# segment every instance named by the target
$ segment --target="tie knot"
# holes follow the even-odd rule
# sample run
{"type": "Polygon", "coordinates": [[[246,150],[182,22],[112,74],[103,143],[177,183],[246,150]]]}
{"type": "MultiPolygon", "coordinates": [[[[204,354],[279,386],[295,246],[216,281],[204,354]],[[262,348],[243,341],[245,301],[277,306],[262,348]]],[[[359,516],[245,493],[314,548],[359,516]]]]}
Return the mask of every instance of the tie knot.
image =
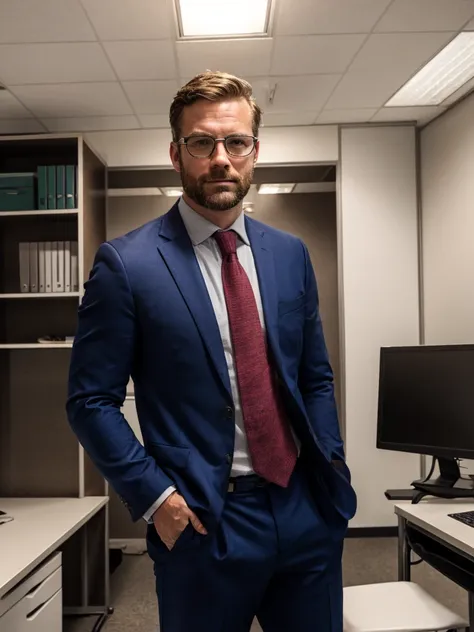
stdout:
{"type": "Polygon", "coordinates": [[[214,233],[214,237],[216,240],[221,252],[223,258],[229,255],[236,253],[237,244],[236,239],[236,233],[232,230],[227,231],[217,231],[214,233]]]}

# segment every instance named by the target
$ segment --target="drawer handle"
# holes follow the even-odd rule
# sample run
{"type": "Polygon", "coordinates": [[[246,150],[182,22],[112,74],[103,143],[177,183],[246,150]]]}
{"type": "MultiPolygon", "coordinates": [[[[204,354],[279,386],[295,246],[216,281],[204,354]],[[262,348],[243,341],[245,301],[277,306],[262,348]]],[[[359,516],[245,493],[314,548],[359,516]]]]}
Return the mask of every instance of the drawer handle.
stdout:
{"type": "Polygon", "coordinates": [[[41,611],[45,609],[49,604],[57,595],[59,591],[58,591],[46,601],[35,608],[29,613],[28,613],[26,618],[30,621],[36,617],[40,612],[41,611]]]}
{"type": "Polygon", "coordinates": [[[48,578],[49,580],[49,577],[42,580],[29,591],[28,592],[25,596],[26,597],[30,598],[34,597],[36,593],[40,590],[45,583],[48,578]]]}

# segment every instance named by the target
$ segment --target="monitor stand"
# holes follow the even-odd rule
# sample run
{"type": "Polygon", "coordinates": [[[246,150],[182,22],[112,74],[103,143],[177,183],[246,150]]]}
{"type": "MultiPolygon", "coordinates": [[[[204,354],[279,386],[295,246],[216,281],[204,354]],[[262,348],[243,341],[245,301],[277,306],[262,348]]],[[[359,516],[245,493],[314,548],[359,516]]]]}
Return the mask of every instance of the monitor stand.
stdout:
{"type": "Polygon", "coordinates": [[[448,499],[474,497],[474,480],[471,478],[467,479],[461,478],[459,466],[457,462],[454,458],[436,457],[440,471],[440,476],[432,480],[418,480],[413,482],[412,485],[419,493],[415,493],[412,503],[416,503],[422,498],[427,495],[448,499]]]}

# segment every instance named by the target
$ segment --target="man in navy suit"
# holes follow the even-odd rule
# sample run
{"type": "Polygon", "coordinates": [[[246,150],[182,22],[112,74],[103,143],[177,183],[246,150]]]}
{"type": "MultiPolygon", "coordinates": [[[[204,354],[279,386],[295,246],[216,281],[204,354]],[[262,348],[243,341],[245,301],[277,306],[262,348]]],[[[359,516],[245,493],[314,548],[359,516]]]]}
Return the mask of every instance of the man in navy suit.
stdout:
{"type": "Polygon", "coordinates": [[[170,108],[172,164],[181,177],[184,194],[168,213],[122,237],[100,245],[84,292],[72,356],[67,407],[69,422],[90,457],[127,506],[133,520],[146,519],[148,552],[154,563],[162,632],[248,632],[256,615],[265,632],[340,632],[342,628],[342,547],[348,521],[354,515],[356,503],[338,426],[333,383],[319,312],[317,285],[307,249],[302,240],[245,217],[241,203],[249,189],[259,151],[258,133],[261,115],[248,83],[225,73],[206,72],[194,78],[179,91],[170,108]],[[141,445],[120,412],[130,375],[134,380],[136,405],[145,446],[141,445]]]}

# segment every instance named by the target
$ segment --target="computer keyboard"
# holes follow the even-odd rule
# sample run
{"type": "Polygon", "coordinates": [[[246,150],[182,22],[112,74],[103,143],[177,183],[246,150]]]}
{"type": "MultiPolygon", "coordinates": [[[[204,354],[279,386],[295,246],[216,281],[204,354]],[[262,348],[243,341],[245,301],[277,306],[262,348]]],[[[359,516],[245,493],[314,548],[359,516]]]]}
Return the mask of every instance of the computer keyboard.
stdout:
{"type": "Polygon", "coordinates": [[[474,511],[467,511],[463,512],[448,514],[448,516],[453,518],[471,527],[474,527],[474,511]]]}

